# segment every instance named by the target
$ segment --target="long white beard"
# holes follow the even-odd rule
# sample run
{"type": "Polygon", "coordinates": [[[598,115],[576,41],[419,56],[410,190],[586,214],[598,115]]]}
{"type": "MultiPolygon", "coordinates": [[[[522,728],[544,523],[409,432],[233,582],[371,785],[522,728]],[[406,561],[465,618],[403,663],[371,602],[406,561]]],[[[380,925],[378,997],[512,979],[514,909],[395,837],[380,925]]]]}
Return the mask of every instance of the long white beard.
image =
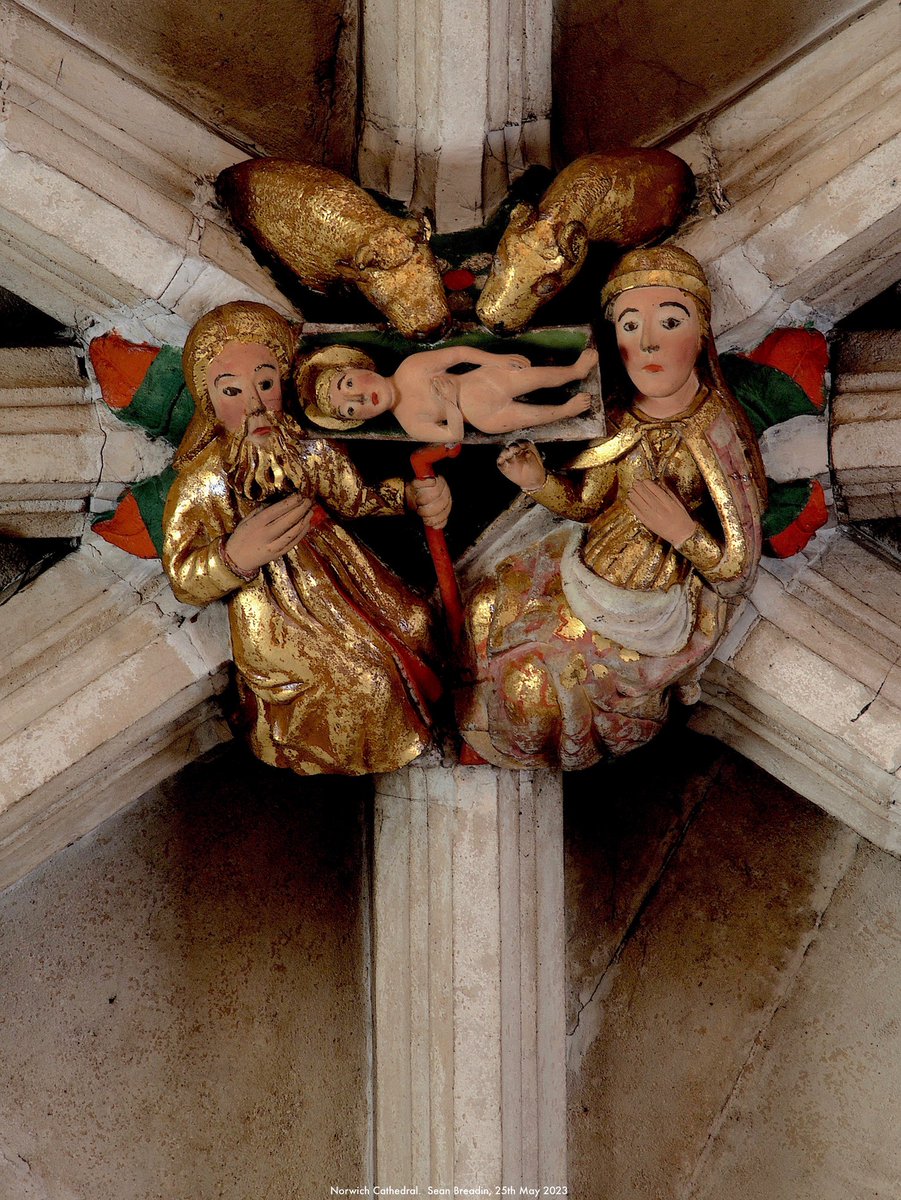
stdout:
{"type": "Polygon", "coordinates": [[[247,437],[247,426],[228,435],[224,457],[228,478],[238,494],[252,501],[260,501],[282,492],[307,490],[301,456],[298,452],[298,443],[306,441],[303,429],[288,413],[269,413],[268,418],[272,431],[265,445],[257,445],[247,437]]]}

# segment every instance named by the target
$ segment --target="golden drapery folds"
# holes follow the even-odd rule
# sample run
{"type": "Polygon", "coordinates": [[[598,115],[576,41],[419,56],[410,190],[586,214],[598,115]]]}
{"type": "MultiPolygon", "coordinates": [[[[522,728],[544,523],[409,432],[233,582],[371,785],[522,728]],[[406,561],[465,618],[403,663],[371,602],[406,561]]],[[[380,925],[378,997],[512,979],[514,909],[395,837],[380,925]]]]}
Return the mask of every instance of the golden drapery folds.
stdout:
{"type": "Polygon", "coordinates": [[[570,518],[507,558],[473,590],[468,603],[469,654],[467,683],[457,694],[458,719],[464,738],[487,760],[504,766],[584,768],[609,755],[622,754],[653,738],[666,720],[671,686],[695,683],[727,624],[728,598],[744,592],[753,580],[761,549],[759,497],[729,397],[704,386],[679,419],[657,420],[633,409],[616,434],[576,456],[566,474],[551,474],[532,498],[553,513],[570,518]],[[698,523],[694,534],[677,549],[649,532],[628,509],[623,498],[636,479],[665,479],[698,523]]]}
{"type": "Polygon", "coordinates": [[[265,345],[274,353],[283,385],[289,378],[294,342],[291,326],[271,308],[250,302],[233,302],[204,315],[189,334],[182,364],[197,409],[175,459],[179,472],[165,506],[163,563],[177,598],[196,606],[226,599],[244,718],[252,750],[265,762],[301,773],[357,774],[395,770],[413,759],[430,743],[429,707],[441,690],[430,663],[435,662],[430,608],[335,520],[404,512],[404,487],[401,479],[390,479],[373,488],[365,483],[340,445],[296,434],[293,446],[293,489],[317,501],[315,524],[294,549],[266,564],[250,580],[235,573],[224,551],[225,540],[258,505],[233,488],[226,463],[225,442],[206,389],[206,368],[227,345],[236,342],[265,345]]]}
{"type": "MultiPolygon", "coordinates": [[[[233,573],[222,557],[221,542],[251,508],[229,486],[218,440],[209,445],[176,479],[166,507],[164,565],[178,599],[198,605],[227,598],[234,659],[253,752],[265,762],[301,773],[356,774],[391,771],[414,759],[429,743],[428,703],[436,693],[430,608],[329,516],[316,525],[293,550],[266,566],[249,583],[233,573]]],[[[374,488],[367,487],[336,444],[311,439],[300,451],[310,492],[331,512],[345,519],[403,512],[403,486],[399,479],[374,488]]]]}
{"type": "Polygon", "coordinates": [[[476,583],[469,597],[466,677],[457,694],[458,721],[466,742],[489,761],[502,766],[583,768],[646,743],[666,720],[672,688],[690,703],[699,698],[698,680],[726,627],[730,600],[751,588],[760,558],[766,485],[758,444],[745,414],[724,383],[710,332],[710,289],[701,265],[686,250],[670,245],[630,251],[617,263],[601,296],[608,318],[621,294],[642,288],[672,316],[649,318],[635,306],[631,326],[618,335],[625,361],[630,336],[640,327],[641,349],[658,370],[669,364],[671,393],[647,392],[653,416],[641,409],[644,379],[628,370],[638,396],[616,432],[580,453],[563,475],[548,474],[542,486],[529,491],[533,500],[565,520],[533,537],[476,583]],[[675,544],[648,528],[633,511],[632,495],[646,491],[668,492],[694,524],[691,534],[675,544]],[[690,304],[697,315],[698,343],[693,374],[670,333],[681,325],[678,309],[691,319],[690,304]],[[684,295],[685,303],[673,301],[673,290],[684,295]]]}

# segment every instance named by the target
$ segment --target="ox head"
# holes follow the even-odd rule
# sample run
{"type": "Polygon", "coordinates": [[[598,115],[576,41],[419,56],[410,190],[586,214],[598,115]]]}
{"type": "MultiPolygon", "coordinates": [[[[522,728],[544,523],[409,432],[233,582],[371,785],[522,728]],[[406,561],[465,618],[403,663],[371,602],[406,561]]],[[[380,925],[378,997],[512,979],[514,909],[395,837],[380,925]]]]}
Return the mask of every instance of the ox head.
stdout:
{"type": "Polygon", "coordinates": [[[512,211],[509,223],[498,246],[490,273],[476,307],[481,322],[498,334],[522,330],[540,306],[559,293],[581,268],[587,254],[588,238],[584,225],[578,220],[563,221],[541,216],[534,206],[520,202],[512,211]]]}
{"type": "Polygon", "coordinates": [[[395,328],[406,337],[423,337],[444,332],[450,323],[450,314],[439,270],[428,244],[432,230],[427,217],[393,220],[373,229],[367,240],[357,248],[351,259],[337,263],[339,274],[354,283],[372,304],[381,311],[395,328]]]}

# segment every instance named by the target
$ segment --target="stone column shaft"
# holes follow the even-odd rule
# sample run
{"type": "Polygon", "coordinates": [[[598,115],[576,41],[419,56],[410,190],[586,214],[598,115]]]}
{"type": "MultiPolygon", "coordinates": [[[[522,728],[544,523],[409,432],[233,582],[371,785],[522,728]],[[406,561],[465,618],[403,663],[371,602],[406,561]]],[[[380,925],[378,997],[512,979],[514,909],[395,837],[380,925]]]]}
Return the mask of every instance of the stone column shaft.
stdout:
{"type": "Polygon", "coordinates": [[[504,772],[489,768],[411,768],[377,780],[374,855],[375,1171],[379,1186],[474,1187],[563,1185],[566,1173],[562,832],[562,781],[554,772],[504,772]]]}
{"type": "Polygon", "coordinates": [[[376,188],[416,207],[434,210],[439,231],[445,232],[480,224],[506,193],[512,179],[530,164],[549,162],[552,7],[548,0],[363,0],[363,131],[359,155],[359,176],[364,186],[376,188]]]}

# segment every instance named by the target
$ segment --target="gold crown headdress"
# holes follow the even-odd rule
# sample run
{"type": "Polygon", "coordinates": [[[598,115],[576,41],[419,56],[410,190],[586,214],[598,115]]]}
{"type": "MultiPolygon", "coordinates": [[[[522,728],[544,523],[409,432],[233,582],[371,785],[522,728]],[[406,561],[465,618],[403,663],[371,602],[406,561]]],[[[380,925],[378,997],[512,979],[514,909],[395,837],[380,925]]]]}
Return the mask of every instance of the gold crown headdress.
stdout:
{"type": "Polygon", "coordinates": [[[610,307],[619,295],[630,289],[657,286],[674,287],[694,297],[703,310],[705,318],[709,317],[711,305],[711,293],[704,271],[693,256],[679,247],[669,245],[654,248],[635,250],[628,253],[615,265],[608,280],[601,293],[602,308],[606,316],[610,317],[610,307]]]}

